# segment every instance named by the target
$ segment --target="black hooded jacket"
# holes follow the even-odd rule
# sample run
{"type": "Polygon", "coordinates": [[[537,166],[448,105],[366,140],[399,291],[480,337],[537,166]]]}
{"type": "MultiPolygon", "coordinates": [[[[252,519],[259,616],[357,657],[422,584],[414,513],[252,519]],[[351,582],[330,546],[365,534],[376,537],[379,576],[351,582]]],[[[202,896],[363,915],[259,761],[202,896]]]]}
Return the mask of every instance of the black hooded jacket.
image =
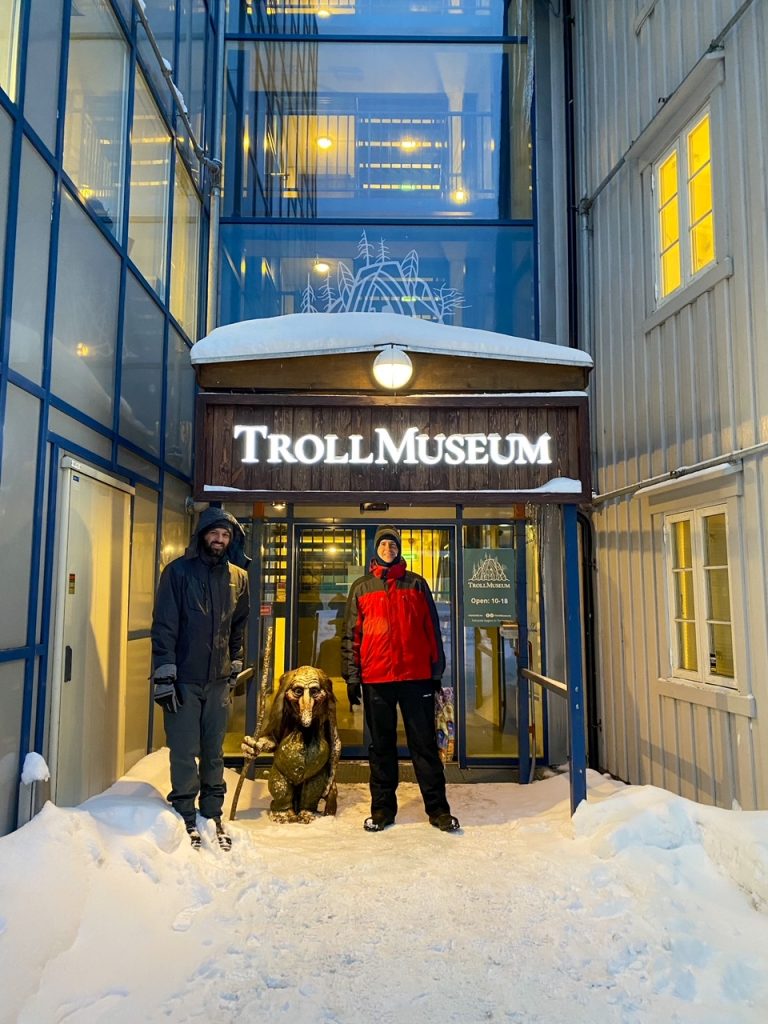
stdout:
{"type": "Polygon", "coordinates": [[[153,673],[160,669],[168,676],[173,665],[178,681],[200,683],[225,680],[231,675],[233,660],[242,662],[244,633],[249,615],[249,596],[248,577],[245,567],[250,560],[243,551],[245,536],[241,526],[232,515],[218,508],[208,508],[201,515],[196,533],[185,554],[168,564],[162,572],[155,604],[151,636],[153,673]],[[220,524],[232,530],[232,539],[224,557],[215,561],[201,556],[201,539],[206,532],[220,524]]]}

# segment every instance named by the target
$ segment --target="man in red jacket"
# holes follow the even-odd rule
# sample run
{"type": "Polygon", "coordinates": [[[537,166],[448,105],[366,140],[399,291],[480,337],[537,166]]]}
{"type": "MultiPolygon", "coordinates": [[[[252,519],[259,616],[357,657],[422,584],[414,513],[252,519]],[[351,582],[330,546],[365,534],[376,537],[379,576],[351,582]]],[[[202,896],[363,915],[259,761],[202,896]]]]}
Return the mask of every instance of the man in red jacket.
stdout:
{"type": "Polygon", "coordinates": [[[363,822],[366,830],[378,833],[394,823],[397,811],[398,760],[397,747],[397,707],[400,707],[413,765],[430,824],[444,831],[455,831],[460,827],[447,802],[444,768],[439,756],[435,732],[434,699],[446,666],[437,612],[428,584],[421,576],[408,570],[401,556],[401,535],[393,526],[381,526],[375,534],[374,555],[368,573],[353,583],[347,600],[342,648],[342,668],[351,704],[359,704],[362,691],[366,723],[372,740],[369,748],[371,815],[363,822]]]}

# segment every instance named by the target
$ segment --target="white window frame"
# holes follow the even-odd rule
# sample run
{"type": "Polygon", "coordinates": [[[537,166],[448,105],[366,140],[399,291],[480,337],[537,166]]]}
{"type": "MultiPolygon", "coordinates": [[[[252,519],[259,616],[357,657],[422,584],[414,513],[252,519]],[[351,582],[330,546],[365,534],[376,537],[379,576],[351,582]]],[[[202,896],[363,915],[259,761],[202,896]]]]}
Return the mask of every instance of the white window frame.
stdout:
{"type": "Polygon", "coordinates": [[[717,263],[719,241],[716,212],[715,147],[711,105],[708,101],[686,123],[675,139],[653,163],[650,179],[654,220],[654,294],[656,307],[660,308],[676,297],[717,263]],[[709,117],[711,194],[714,244],[712,259],[695,273],[691,271],[690,221],[688,188],[689,182],[687,143],[688,135],[705,117],[709,117]],[[658,184],[658,173],[661,166],[673,152],[677,154],[677,172],[680,261],[681,276],[679,285],[665,295],[661,296],[661,250],[658,184]]]}
{"type": "Polygon", "coordinates": [[[669,652],[669,663],[674,677],[705,684],[738,689],[733,620],[732,556],[729,541],[729,519],[727,503],[664,514],[665,575],[667,586],[667,617],[669,652]],[[706,568],[704,546],[704,519],[719,514],[725,516],[725,533],[726,537],[731,643],[734,656],[734,677],[728,677],[710,671],[709,630],[709,611],[707,599],[706,568]],[[693,671],[684,668],[678,664],[679,659],[675,591],[675,570],[673,564],[673,550],[672,527],[683,520],[691,524],[691,545],[694,609],[694,622],[696,634],[697,669],[693,671]]]}
{"type": "Polygon", "coordinates": [[[743,467],[740,459],[645,487],[635,494],[650,531],[655,571],[647,578],[652,591],[648,596],[655,611],[651,628],[656,638],[649,637],[649,643],[657,661],[656,678],[651,684],[653,694],[751,718],[757,715],[756,701],[750,690],[750,674],[752,670],[751,640],[747,625],[749,617],[746,583],[744,528],[742,523],[743,467]],[[674,659],[668,637],[672,636],[670,624],[674,617],[674,602],[669,600],[667,546],[664,541],[666,518],[675,514],[724,507],[726,511],[726,532],[729,563],[729,584],[735,680],[716,676],[708,683],[673,670],[674,659]]]}

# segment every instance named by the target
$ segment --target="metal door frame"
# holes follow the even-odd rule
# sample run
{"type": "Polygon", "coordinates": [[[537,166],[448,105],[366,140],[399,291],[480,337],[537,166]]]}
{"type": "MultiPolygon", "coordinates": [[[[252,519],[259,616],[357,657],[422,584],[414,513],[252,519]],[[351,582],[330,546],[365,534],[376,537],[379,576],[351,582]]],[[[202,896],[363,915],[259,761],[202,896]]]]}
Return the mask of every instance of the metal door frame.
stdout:
{"type": "MultiPolygon", "coordinates": [[[[386,517],[386,512],[377,521],[341,518],[336,518],[333,523],[318,519],[289,515],[286,519],[288,530],[288,557],[286,589],[287,619],[286,636],[291,665],[296,664],[298,655],[298,536],[302,529],[363,529],[366,538],[365,553],[365,565],[369,560],[369,546],[376,529],[386,517]]],[[[429,530],[444,529],[448,534],[450,577],[451,592],[450,615],[451,650],[457,653],[458,631],[457,573],[458,531],[460,516],[457,508],[457,515],[452,519],[430,520],[425,518],[398,520],[398,528],[402,530],[412,529],[429,530]]],[[[455,718],[457,722],[461,721],[459,697],[462,693],[463,661],[454,652],[453,661],[453,679],[455,718]]],[[[363,746],[342,750],[342,760],[357,760],[367,758],[366,727],[363,723],[363,746]]],[[[408,759],[406,748],[399,748],[400,760],[408,759]]],[[[457,728],[457,760],[460,764],[460,752],[457,728]]]]}

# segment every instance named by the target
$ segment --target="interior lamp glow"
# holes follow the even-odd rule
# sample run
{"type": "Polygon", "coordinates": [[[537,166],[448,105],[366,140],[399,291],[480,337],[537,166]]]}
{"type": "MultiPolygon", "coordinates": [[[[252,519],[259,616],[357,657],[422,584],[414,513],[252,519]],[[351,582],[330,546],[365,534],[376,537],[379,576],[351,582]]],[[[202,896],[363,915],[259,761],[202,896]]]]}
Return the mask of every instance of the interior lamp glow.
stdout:
{"type": "Polygon", "coordinates": [[[373,375],[379,385],[384,388],[391,390],[396,390],[405,386],[411,378],[413,370],[411,359],[404,350],[394,345],[389,345],[380,352],[376,357],[373,364],[373,375]]]}
{"type": "Polygon", "coordinates": [[[322,150],[328,150],[333,146],[333,142],[331,138],[327,136],[319,136],[316,141],[318,148],[322,150]]]}

